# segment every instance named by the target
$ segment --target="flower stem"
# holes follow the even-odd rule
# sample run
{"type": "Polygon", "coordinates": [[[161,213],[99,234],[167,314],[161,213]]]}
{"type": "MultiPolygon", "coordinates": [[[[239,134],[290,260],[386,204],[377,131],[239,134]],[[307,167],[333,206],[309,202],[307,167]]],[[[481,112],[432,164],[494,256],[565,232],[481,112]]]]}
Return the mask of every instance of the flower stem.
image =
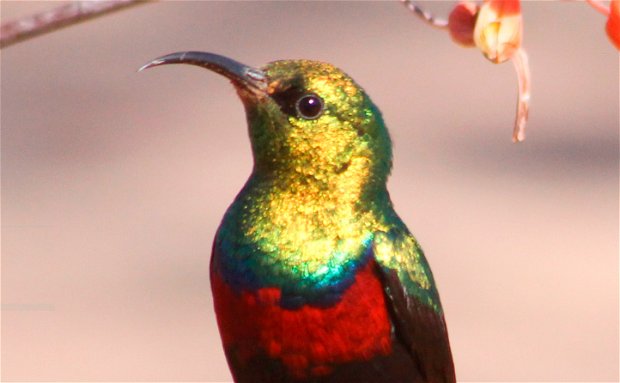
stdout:
{"type": "Polygon", "coordinates": [[[529,111],[529,104],[531,92],[530,69],[529,67],[528,56],[524,49],[521,48],[516,51],[512,59],[518,78],[518,92],[517,109],[512,139],[514,143],[521,142],[525,139],[525,127],[527,122],[529,111]]]}
{"type": "Polygon", "coordinates": [[[586,0],[587,5],[588,4],[597,11],[607,17],[609,16],[610,12],[609,8],[603,4],[598,0],[586,0]]]}

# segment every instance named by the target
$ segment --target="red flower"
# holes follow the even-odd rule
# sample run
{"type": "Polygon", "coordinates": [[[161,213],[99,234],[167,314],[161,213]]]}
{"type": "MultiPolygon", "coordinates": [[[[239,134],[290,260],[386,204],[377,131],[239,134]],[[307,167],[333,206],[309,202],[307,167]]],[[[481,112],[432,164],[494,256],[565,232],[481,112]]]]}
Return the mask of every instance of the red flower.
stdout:
{"type": "Polygon", "coordinates": [[[479,8],[475,3],[467,2],[460,2],[450,13],[448,21],[448,26],[450,35],[454,42],[466,47],[475,47],[474,36],[474,30],[478,14],[479,8]]]}
{"type": "Polygon", "coordinates": [[[520,0],[486,0],[479,10],[474,31],[474,40],[476,45],[491,62],[500,63],[512,58],[516,51],[521,48],[522,34],[522,19],[520,5],[520,0]]]}
{"type": "Polygon", "coordinates": [[[620,50],[620,0],[612,0],[610,7],[610,11],[606,27],[606,31],[608,36],[616,48],[620,50]]]}

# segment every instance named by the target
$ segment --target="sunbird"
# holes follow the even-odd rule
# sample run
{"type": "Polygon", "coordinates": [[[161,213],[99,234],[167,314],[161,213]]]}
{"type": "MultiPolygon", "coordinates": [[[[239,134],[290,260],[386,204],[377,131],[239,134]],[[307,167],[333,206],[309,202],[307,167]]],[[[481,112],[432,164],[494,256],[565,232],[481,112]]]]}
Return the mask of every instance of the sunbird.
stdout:
{"type": "Polygon", "coordinates": [[[226,77],[232,82],[245,108],[254,162],[251,175],[225,214],[214,240],[210,265],[210,278],[217,321],[225,354],[235,382],[456,382],[455,373],[443,311],[430,267],[418,243],[394,210],[386,185],[392,165],[392,144],[380,112],[362,88],[349,76],[331,64],[307,60],[284,60],[271,62],[258,69],[217,54],[191,51],[170,54],[151,61],[139,70],[167,64],[189,64],[209,69],[226,77]]]}

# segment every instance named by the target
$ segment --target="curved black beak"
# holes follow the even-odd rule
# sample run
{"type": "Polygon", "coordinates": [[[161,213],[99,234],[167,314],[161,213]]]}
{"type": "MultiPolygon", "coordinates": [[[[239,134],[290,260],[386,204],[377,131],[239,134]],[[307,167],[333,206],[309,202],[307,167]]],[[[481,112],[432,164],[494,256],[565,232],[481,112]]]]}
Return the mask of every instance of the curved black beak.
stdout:
{"type": "Polygon", "coordinates": [[[267,76],[263,71],[240,63],[227,57],[211,53],[192,51],[174,53],[160,57],[152,61],[141,67],[138,72],[156,66],[171,64],[187,64],[199,66],[213,71],[222,75],[230,79],[236,87],[240,87],[249,91],[258,91],[262,93],[267,89],[267,76]]]}

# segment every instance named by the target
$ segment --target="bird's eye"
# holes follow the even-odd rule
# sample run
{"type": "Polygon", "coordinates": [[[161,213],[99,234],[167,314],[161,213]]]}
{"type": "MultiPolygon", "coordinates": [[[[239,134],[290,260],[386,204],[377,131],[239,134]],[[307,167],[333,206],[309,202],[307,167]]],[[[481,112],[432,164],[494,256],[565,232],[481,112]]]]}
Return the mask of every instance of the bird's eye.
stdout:
{"type": "Polygon", "coordinates": [[[319,117],[322,113],[324,108],[324,104],[321,98],[314,94],[307,94],[300,97],[297,101],[295,105],[298,113],[302,118],[307,119],[315,119],[319,117]]]}

